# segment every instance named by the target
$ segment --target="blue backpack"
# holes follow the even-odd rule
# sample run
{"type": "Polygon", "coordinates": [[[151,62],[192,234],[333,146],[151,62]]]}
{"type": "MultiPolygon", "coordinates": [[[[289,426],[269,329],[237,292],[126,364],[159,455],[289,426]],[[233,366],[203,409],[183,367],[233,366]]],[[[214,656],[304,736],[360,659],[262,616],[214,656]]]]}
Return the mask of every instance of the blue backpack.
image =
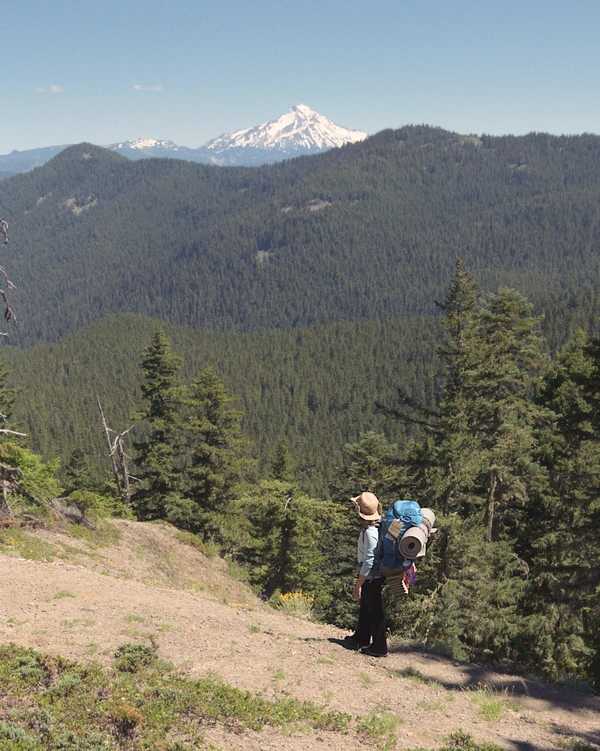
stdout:
{"type": "Polygon", "coordinates": [[[393,576],[402,572],[402,565],[407,558],[400,552],[399,545],[401,538],[410,527],[420,527],[423,521],[423,514],[420,506],[417,502],[406,500],[398,500],[382,516],[380,524],[380,552],[379,569],[384,576],[393,576]]]}

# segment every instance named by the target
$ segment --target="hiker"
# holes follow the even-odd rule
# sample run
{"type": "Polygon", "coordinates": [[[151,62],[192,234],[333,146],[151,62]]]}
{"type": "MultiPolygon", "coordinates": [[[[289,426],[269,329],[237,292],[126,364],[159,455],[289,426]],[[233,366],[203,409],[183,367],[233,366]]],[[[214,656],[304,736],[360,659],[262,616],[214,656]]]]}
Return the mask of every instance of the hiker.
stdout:
{"type": "Polygon", "coordinates": [[[364,492],[351,500],[363,522],[358,539],[358,558],[359,574],[353,593],[354,598],[360,601],[360,608],[358,624],[354,634],[345,637],[344,646],[350,649],[360,650],[362,654],[378,657],[387,656],[386,622],[383,611],[381,592],[385,579],[378,569],[376,560],[379,544],[379,525],[382,514],[382,507],[375,495],[370,492],[364,492]]]}

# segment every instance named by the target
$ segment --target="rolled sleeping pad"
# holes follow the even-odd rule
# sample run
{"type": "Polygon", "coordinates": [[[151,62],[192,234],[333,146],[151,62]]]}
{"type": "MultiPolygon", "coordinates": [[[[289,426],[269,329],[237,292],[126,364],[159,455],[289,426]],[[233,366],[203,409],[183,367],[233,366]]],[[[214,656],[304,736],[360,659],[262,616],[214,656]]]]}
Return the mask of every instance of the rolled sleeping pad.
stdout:
{"type": "Polygon", "coordinates": [[[422,508],[421,510],[423,517],[421,527],[424,523],[428,530],[428,534],[437,531],[434,529],[435,519],[435,513],[431,509],[427,508],[422,508]]]}
{"type": "Polygon", "coordinates": [[[407,530],[402,537],[399,543],[399,552],[404,558],[413,559],[425,555],[426,544],[428,539],[428,532],[421,527],[412,527],[407,530]]]}
{"type": "Polygon", "coordinates": [[[434,512],[426,508],[422,508],[423,519],[419,527],[411,527],[405,532],[400,541],[398,546],[400,554],[405,558],[412,559],[423,557],[426,553],[426,545],[431,532],[436,531],[433,527],[435,520],[435,516],[434,512]]]}

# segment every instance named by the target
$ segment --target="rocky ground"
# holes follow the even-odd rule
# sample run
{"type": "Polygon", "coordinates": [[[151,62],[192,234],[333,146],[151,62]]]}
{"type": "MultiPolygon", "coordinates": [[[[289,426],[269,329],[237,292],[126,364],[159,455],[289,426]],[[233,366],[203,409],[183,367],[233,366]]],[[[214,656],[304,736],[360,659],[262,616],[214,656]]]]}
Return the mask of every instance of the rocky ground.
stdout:
{"type": "MultiPolygon", "coordinates": [[[[500,674],[472,664],[462,663],[397,644],[386,659],[369,658],[343,649],[339,642],[345,634],[336,628],[281,614],[259,603],[245,586],[231,578],[224,561],[206,556],[185,542],[169,526],[116,521],[100,547],[93,537],[77,540],[61,529],[28,531],[46,561],[30,560],[32,546],[19,534],[6,534],[0,557],[0,643],[11,642],[82,661],[95,660],[109,664],[118,645],[130,641],[158,644],[158,653],[192,677],[217,674],[229,685],[270,696],[295,696],[356,716],[384,710],[399,718],[397,748],[437,748],[448,734],[461,728],[478,741],[492,741],[508,749],[539,751],[600,746],[600,697],[500,674]]],[[[274,728],[238,735],[217,726],[207,732],[206,739],[219,748],[243,751],[324,749],[348,751],[366,746],[357,733],[318,733],[307,728],[290,731],[274,728]]]]}

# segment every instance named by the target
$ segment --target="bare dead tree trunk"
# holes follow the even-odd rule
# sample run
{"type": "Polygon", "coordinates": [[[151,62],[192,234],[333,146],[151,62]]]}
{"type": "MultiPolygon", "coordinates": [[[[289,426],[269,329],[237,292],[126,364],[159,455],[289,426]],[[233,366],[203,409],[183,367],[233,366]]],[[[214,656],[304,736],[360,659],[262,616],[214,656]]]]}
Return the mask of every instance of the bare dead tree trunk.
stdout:
{"type": "MultiPolygon", "coordinates": [[[[8,292],[16,287],[9,279],[3,266],[0,266],[0,275],[4,277],[5,283],[5,289],[0,289],[0,296],[4,303],[4,311],[3,316],[7,323],[12,320],[15,325],[16,323],[16,318],[8,302],[8,292]]],[[[8,225],[6,221],[0,218],[0,233],[4,238],[3,245],[7,245],[9,241],[8,232],[8,225]]],[[[7,332],[0,332],[0,336],[8,336],[7,332]]]]}
{"type": "Polygon", "coordinates": [[[6,465],[0,464],[0,482],[2,486],[2,501],[0,504],[0,515],[6,516],[13,518],[14,514],[8,503],[8,492],[19,489],[19,484],[16,478],[17,475],[21,474],[21,469],[14,467],[10,467],[6,465]]]}
{"type": "Polygon", "coordinates": [[[131,491],[130,480],[135,478],[129,474],[127,466],[128,457],[124,449],[123,439],[133,428],[133,426],[118,434],[108,427],[102,405],[98,395],[97,399],[107,443],[114,476],[119,494],[125,501],[127,508],[131,508],[131,491]],[[111,439],[111,433],[115,434],[114,440],[111,439]]]}
{"type": "Polygon", "coordinates": [[[130,476],[127,467],[127,460],[128,458],[125,452],[122,439],[132,428],[129,429],[118,435],[115,440],[115,448],[118,455],[121,468],[125,502],[129,509],[131,505],[131,497],[130,476]]]}
{"type": "Polygon", "coordinates": [[[6,516],[13,517],[13,513],[8,503],[8,493],[7,482],[2,477],[2,497],[3,495],[2,504],[0,508],[0,515],[4,515],[6,516]]]}
{"type": "Polygon", "coordinates": [[[108,447],[109,455],[113,469],[113,473],[119,495],[123,496],[123,492],[122,490],[120,476],[114,452],[110,435],[110,431],[107,424],[103,408],[99,397],[97,394],[97,400],[108,447]]]}

